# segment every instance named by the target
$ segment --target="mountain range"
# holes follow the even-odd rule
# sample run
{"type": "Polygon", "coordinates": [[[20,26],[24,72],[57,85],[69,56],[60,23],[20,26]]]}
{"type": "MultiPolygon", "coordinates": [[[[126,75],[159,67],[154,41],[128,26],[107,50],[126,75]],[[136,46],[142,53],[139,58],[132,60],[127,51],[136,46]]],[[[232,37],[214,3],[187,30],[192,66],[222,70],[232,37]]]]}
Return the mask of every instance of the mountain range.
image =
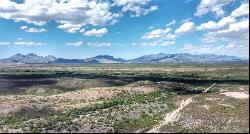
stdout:
{"type": "Polygon", "coordinates": [[[248,62],[248,60],[246,59],[241,58],[233,56],[222,55],[208,54],[198,55],[194,55],[186,53],[174,54],[166,54],[162,53],[156,54],[146,55],[133,59],[127,60],[120,58],[114,58],[113,56],[105,55],[99,55],[94,57],[83,59],[71,59],[55,58],[57,57],[51,55],[45,56],[39,56],[33,53],[27,54],[28,55],[24,55],[18,53],[18,54],[14,55],[9,58],[5,58],[0,60],[0,63],[12,63],[33,64],[89,64],[110,63],[188,63],[197,62],[204,63],[209,62],[207,63],[214,62],[248,62]]]}

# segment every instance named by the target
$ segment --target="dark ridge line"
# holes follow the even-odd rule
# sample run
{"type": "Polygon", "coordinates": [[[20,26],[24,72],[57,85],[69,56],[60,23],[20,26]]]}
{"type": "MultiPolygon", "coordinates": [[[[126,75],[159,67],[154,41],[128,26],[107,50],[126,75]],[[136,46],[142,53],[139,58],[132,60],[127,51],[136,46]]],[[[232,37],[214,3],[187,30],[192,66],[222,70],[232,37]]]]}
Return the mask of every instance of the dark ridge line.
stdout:
{"type": "Polygon", "coordinates": [[[3,79],[38,79],[53,78],[68,77],[86,79],[95,79],[99,78],[108,79],[114,80],[112,79],[122,80],[125,82],[132,82],[149,80],[155,82],[165,81],[178,82],[189,84],[193,84],[212,83],[234,83],[245,84],[249,84],[249,80],[233,79],[226,80],[216,79],[212,80],[204,79],[193,79],[182,77],[177,78],[169,76],[165,77],[149,76],[116,76],[97,74],[89,74],[61,73],[57,73],[53,74],[24,74],[20,75],[12,74],[1,74],[0,76],[0,80],[3,79]]]}

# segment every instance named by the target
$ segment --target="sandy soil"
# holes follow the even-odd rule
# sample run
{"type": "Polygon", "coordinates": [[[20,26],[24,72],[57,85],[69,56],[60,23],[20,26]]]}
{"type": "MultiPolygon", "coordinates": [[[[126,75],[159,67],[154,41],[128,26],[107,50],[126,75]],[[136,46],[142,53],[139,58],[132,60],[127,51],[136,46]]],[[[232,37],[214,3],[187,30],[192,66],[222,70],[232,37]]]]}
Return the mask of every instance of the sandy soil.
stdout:
{"type": "Polygon", "coordinates": [[[248,99],[249,98],[249,94],[247,94],[244,92],[227,92],[223,93],[219,93],[230,97],[231,97],[239,99],[248,99]]]}
{"type": "Polygon", "coordinates": [[[42,107],[42,105],[33,103],[28,103],[24,104],[18,103],[14,103],[10,104],[0,104],[0,115],[6,115],[8,114],[17,112],[23,109],[31,109],[36,107],[37,108],[42,107]]]}

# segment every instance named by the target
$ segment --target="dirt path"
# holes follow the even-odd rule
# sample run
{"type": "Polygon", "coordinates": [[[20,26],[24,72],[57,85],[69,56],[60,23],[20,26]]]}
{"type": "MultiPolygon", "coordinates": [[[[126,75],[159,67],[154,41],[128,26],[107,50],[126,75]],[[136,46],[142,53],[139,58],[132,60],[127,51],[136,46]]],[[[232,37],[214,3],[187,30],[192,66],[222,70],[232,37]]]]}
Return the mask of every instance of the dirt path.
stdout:
{"type": "Polygon", "coordinates": [[[210,89],[216,85],[216,83],[215,83],[209,87],[204,91],[203,92],[203,93],[207,93],[210,89]]]}
{"type": "MultiPolygon", "coordinates": [[[[179,112],[189,104],[191,103],[193,98],[197,96],[198,96],[200,95],[196,95],[187,99],[182,100],[180,104],[180,107],[177,109],[169,113],[167,113],[163,121],[164,122],[162,122],[158,125],[154,127],[150,130],[145,133],[158,133],[160,128],[165,125],[176,120],[177,120],[178,116],[179,116],[179,112]]],[[[205,90],[204,89],[203,93],[207,93],[210,89],[216,85],[215,83],[209,87],[205,90]]]]}

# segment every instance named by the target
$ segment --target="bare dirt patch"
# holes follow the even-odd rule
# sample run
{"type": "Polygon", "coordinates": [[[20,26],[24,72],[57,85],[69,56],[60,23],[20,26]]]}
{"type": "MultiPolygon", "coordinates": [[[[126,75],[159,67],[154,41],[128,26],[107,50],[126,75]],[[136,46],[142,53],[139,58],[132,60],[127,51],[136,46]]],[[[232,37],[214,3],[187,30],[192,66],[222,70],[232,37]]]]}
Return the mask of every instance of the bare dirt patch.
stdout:
{"type": "Polygon", "coordinates": [[[69,92],[57,95],[53,95],[49,97],[52,98],[63,98],[71,100],[76,100],[78,101],[83,100],[88,102],[102,99],[110,99],[121,93],[125,93],[123,92],[130,93],[147,93],[156,90],[156,88],[152,86],[148,85],[141,85],[133,84],[129,85],[120,87],[103,87],[84,89],[76,91],[69,92]]]}
{"type": "Polygon", "coordinates": [[[208,105],[203,105],[202,107],[207,110],[209,110],[210,106],[208,105]]]}
{"type": "Polygon", "coordinates": [[[231,97],[239,99],[245,99],[249,98],[249,94],[247,94],[243,92],[227,92],[223,93],[219,93],[230,97],[231,97]]]}
{"type": "Polygon", "coordinates": [[[36,103],[22,104],[18,103],[15,103],[11,104],[0,104],[0,115],[5,115],[13,113],[15,113],[22,110],[23,109],[29,109],[38,108],[42,107],[42,105],[34,104],[36,103]]]}

